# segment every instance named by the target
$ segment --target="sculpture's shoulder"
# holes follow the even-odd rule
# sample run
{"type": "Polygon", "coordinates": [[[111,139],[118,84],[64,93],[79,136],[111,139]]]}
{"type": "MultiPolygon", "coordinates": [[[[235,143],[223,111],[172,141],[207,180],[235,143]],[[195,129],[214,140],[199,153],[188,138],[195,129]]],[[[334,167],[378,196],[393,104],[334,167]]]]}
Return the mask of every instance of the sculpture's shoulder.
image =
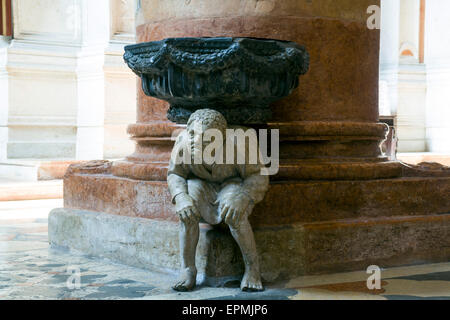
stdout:
{"type": "Polygon", "coordinates": [[[182,130],[178,135],[175,140],[175,143],[171,153],[171,155],[169,163],[169,169],[168,174],[175,173],[177,173],[175,171],[180,169],[180,166],[183,167],[179,160],[182,153],[188,148],[189,138],[188,134],[186,130],[182,130]]]}
{"type": "MultiPolygon", "coordinates": [[[[235,164],[237,166],[242,166],[237,159],[239,156],[245,159],[244,165],[249,166],[254,166],[258,168],[264,165],[260,164],[259,153],[259,143],[258,134],[256,130],[248,127],[236,125],[232,125],[227,128],[233,131],[227,131],[226,144],[232,144],[234,149],[233,151],[235,164]]],[[[232,148],[227,147],[226,149],[230,150],[232,148]]]]}
{"type": "Polygon", "coordinates": [[[182,129],[184,130],[181,130],[175,140],[175,144],[183,144],[188,143],[189,139],[188,133],[186,129],[182,129]]]}

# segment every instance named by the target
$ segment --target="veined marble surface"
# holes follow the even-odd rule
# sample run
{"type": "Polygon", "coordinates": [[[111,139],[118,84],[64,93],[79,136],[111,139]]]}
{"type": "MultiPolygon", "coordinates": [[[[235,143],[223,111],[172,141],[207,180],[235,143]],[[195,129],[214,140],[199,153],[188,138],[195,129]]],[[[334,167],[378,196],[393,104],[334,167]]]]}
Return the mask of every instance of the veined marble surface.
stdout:
{"type": "Polygon", "coordinates": [[[378,290],[369,290],[366,285],[368,275],[365,271],[315,276],[304,276],[284,283],[266,284],[266,291],[258,293],[242,293],[239,289],[239,282],[231,282],[224,288],[216,288],[201,286],[189,293],[177,293],[170,288],[175,279],[175,275],[155,273],[111,262],[107,260],[91,257],[78,253],[49,247],[47,233],[47,214],[53,208],[63,206],[62,199],[54,200],[8,201],[0,202],[0,300],[19,299],[206,299],[374,299],[450,299],[450,263],[423,265],[386,269],[382,270],[382,288],[378,290]],[[67,281],[72,284],[70,270],[80,270],[80,288],[68,286],[67,281]]]}

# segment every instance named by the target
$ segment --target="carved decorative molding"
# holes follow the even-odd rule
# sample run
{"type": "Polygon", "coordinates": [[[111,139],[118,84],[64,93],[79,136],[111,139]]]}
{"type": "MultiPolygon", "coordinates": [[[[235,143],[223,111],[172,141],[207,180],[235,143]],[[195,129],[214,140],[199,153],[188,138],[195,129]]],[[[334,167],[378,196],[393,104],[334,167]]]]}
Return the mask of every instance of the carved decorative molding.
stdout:
{"type": "Polygon", "coordinates": [[[142,80],[143,91],[149,96],[168,101],[171,106],[168,113],[169,120],[179,123],[186,123],[191,113],[197,109],[206,108],[215,109],[223,114],[229,123],[241,124],[264,123],[270,119],[271,115],[269,104],[290,94],[299,85],[299,75],[305,74],[309,67],[309,55],[304,47],[293,42],[266,39],[244,38],[170,38],[162,41],[143,43],[126,47],[124,58],[128,65],[142,80]]]}

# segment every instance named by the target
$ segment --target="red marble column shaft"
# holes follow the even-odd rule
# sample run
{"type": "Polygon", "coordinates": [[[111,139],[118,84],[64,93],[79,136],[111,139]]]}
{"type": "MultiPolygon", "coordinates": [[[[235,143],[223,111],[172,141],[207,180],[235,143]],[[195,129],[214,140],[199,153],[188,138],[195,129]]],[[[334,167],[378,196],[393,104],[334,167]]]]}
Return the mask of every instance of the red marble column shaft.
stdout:
{"type": "MultiPolygon", "coordinates": [[[[299,86],[290,96],[272,104],[273,120],[268,127],[280,129],[280,154],[282,169],[278,178],[283,180],[285,175],[297,179],[313,179],[317,175],[310,172],[317,169],[318,162],[310,163],[311,158],[347,164],[335,170],[349,170],[348,174],[336,174],[331,172],[329,178],[357,178],[361,161],[372,170],[378,170],[372,177],[393,177],[399,174],[400,167],[395,163],[373,164],[384,161],[379,146],[385,135],[386,126],[378,123],[378,86],[379,30],[370,30],[367,26],[367,7],[379,1],[359,1],[357,5],[346,0],[320,1],[323,5],[303,0],[295,1],[267,0],[267,7],[250,8],[238,1],[230,0],[222,2],[212,1],[209,7],[196,0],[184,5],[170,0],[166,2],[152,0],[142,9],[144,17],[137,27],[137,42],[156,41],[171,37],[217,37],[221,36],[269,38],[293,41],[305,46],[310,54],[310,69],[306,75],[301,77],[299,86]],[[300,163],[304,168],[303,173],[293,174],[300,163]],[[291,167],[283,174],[285,166],[291,167]]],[[[129,132],[137,142],[136,152],[127,159],[129,163],[116,163],[113,167],[113,174],[139,179],[163,180],[171,146],[170,136],[172,131],[179,128],[167,120],[166,113],[169,107],[167,103],[145,95],[139,87],[138,94],[138,122],[129,127],[129,132]]]]}

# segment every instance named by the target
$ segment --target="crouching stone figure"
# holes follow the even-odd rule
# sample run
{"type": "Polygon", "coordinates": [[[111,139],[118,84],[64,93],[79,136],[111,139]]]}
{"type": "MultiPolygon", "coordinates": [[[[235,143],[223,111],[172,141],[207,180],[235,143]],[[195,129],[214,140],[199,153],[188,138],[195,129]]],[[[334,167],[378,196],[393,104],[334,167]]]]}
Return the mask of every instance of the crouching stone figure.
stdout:
{"type": "MultiPolygon", "coordinates": [[[[199,221],[215,225],[225,222],[229,227],[232,235],[240,247],[245,265],[245,273],[241,282],[241,290],[246,291],[259,291],[264,290],[261,280],[259,263],[252,229],[248,219],[255,205],[263,199],[269,184],[269,179],[267,175],[261,175],[262,164],[250,164],[247,156],[243,164],[237,164],[236,155],[243,150],[236,150],[237,144],[233,138],[234,157],[232,156],[233,161],[226,161],[226,152],[230,150],[224,146],[226,141],[224,137],[222,153],[224,161],[214,161],[208,164],[204,161],[195,161],[195,157],[211,143],[202,139],[203,133],[210,129],[217,129],[226,137],[227,122],[220,112],[208,109],[201,109],[193,113],[189,118],[186,129],[181,132],[177,138],[171,157],[167,179],[170,192],[181,222],[180,227],[181,273],[178,281],[172,288],[178,291],[187,291],[192,289],[196,283],[197,270],[195,264],[195,254],[199,236],[199,221]],[[180,150],[190,150],[191,161],[180,161],[180,150]]],[[[245,155],[248,151],[248,143],[245,143],[245,155]]]]}

